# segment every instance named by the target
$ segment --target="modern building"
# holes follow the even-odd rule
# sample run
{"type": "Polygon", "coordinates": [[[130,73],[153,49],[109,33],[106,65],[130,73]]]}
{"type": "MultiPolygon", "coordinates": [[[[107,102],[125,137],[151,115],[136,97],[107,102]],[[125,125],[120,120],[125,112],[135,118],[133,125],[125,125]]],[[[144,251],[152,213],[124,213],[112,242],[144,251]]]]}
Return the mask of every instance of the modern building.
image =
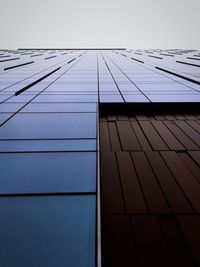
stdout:
{"type": "Polygon", "coordinates": [[[120,49],[34,49],[0,50],[0,267],[82,267],[177,266],[200,266],[200,70],[200,51],[174,49],[168,50],[136,50],[120,49]]]}

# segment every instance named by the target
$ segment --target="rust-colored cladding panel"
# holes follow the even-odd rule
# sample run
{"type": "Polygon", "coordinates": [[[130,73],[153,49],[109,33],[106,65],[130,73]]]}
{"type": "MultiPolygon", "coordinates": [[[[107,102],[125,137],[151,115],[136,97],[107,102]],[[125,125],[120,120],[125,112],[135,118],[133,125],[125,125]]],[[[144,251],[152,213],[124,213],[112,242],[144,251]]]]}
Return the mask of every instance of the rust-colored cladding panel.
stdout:
{"type": "Polygon", "coordinates": [[[183,237],[176,221],[173,217],[159,217],[159,221],[163,235],[170,253],[172,256],[172,258],[174,266],[195,266],[195,261],[194,261],[185,241],[184,237],[183,237]]]}
{"type": "Polygon", "coordinates": [[[137,257],[136,253],[136,249],[132,237],[132,231],[131,222],[128,215],[115,215],[111,214],[109,215],[103,215],[102,218],[102,262],[104,267],[116,266],[117,267],[125,266],[130,267],[135,266],[139,266],[137,257]]]}
{"type": "Polygon", "coordinates": [[[185,237],[191,249],[198,266],[200,266],[200,217],[199,215],[193,216],[195,215],[178,215],[177,218],[182,230],[185,237]]]}
{"type": "Polygon", "coordinates": [[[174,135],[183,145],[186,149],[191,150],[197,150],[199,149],[197,145],[180,129],[175,123],[174,121],[164,121],[165,124],[174,135]]]}
{"type": "Polygon", "coordinates": [[[134,215],[136,216],[132,216],[132,222],[133,230],[140,260],[141,264],[141,266],[163,266],[167,267],[172,266],[172,264],[168,250],[164,239],[163,238],[159,223],[156,216],[152,215],[134,215]]]}
{"type": "Polygon", "coordinates": [[[183,114],[177,113],[163,114],[155,113],[147,114],[126,112],[111,114],[108,110],[100,124],[101,177],[101,199],[102,229],[102,260],[103,266],[160,266],[191,267],[200,265],[200,238],[199,228],[200,222],[199,218],[200,210],[200,118],[198,114],[183,114]]]}
{"type": "Polygon", "coordinates": [[[131,158],[129,153],[127,152],[118,152],[117,155],[119,170],[120,175],[121,179],[121,184],[123,189],[124,197],[126,204],[126,208],[128,213],[146,213],[147,209],[141,187],[138,179],[136,173],[134,166],[133,166],[131,158]]]}
{"type": "Polygon", "coordinates": [[[162,189],[168,201],[171,208],[174,213],[191,213],[194,211],[192,207],[187,199],[171,173],[163,159],[159,153],[160,152],[152,151],[147,151],[146,154],[148,159],[162,189]]]}
{"type": "Polygon", "coordinates": [[[133,130],[129,121],[117,121],[117,126],[121,142],[123,150],[125,151],[130,150],[141,150],[141,148],[136,136],[133,130]]]}
{"type": "Polygon", "coordinates": [[[149,210],[152,213],[167,213],[169,212],[169,208],[165,198],[157,181],[149,163],[144,153],[145,152],[131,152],[131,154],[138,176],[139,179],[146,199],[149,210]]]}
{"type": "Polygon", "coordinates": [[[147,137],[147,138],[151,144],[154,150],[169,150],[167,146],[156,130],[153,126],[150,121],[140,121],[139,123],[142,129],[147,137]]]}
{"type": "Polygon", "coordinates": [[[101,154],[101,172],[102,176],[101,181],[102,203],[102,208],[104,213],[124,213],[124,206],[120,181],[115,155],[113,152],[106,152],[101,154]]]}

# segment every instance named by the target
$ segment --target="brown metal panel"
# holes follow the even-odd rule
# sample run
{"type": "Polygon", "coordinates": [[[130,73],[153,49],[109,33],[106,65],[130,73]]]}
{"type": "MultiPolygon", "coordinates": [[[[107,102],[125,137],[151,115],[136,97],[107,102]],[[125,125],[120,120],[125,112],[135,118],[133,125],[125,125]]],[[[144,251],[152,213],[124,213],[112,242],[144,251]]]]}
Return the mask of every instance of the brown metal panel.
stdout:
{"type": "Polygon", "coordinates": [[[147,115],[148,120],[150,121],[154,121],[155,119],[153,115],[151,116],[152,115],[147,115]]]}
{"type": "Polygon", "coordinates": [[[102,218],[102,267],[128,267],[139,266],[136,254],[136,250],[134,246],[130,220],[128,215],[103,215],[102,218]]]}
{"type": "Polygon", "coordinates": [[[141,150],[141,148],[136,136],[131,126],[129,121],[117,121],[117,128],[119,133],[120,139],[122,146],[123,150],[141,150]]]}
{"type": "Polygon", "coordinates": [[[117,152],[117,157],[119,169],[124,195],[127,211],[129,213],[147,213],[147,210],[143,195],[141,189],[134,167],[129,153],[127,152],[117,152]]]}
{"type": "Polygon", "coordinates": [[[164,121],[165,124],[176,137],[185,147],[186,149],[191,150],[195,150],[199,149],[197,145],[182,131],[179,127],[177,127],[175,123],[171,121],[164,121]]]}
{"type": "Polygon", "coordinates": [[[159,223],[155,215],[137,215],[136,216],[132,216],[132,222],[134,234],[136,241],[136,245],[138,252],[140,260],[141,266],[143,267],[156,266],[169,267],[173,266],[166,246],[165,241],[162,235],[159,223]]]}
{"type": "Polygon", "coordinates": [[[113,152],[102,152],[101,155],[101,192],[102,208],[102,212],[105,213],[125,213],[123,199],[121,189],[119,176],[117,166],[115,155],[113,152]]]}
{"type": "Polygon", "coordinates": [[[188,169],[181,160],[176,153],[171,151],[172,152],[161,152],[161,154],[172,172],[179,184],[182,188],[189,200],[192,204],[194,208],[197,212],[200,212],[200,185],[196,180],[188,169]]]}
{"type": "Polygon", "coordinates": [[[119,116],[118,114],[117,119],[117,120],[122,121],[128,121],[128,117],[124,115],[119,116]]]}
{"type": "Polygon", "coordinates": [[[187,123],[199,133],[200,133],[200,124],[199,124],[195,121],[186,121],[187,123]]]}
{"type": "Polygon", "coordinates": [[[199,240],[196,244],[195,235],[199,238],[200,234],[197,230],[197,223],[193,224],[187,220],[184,224],[178,223],[173,214],[191,214],[195,217],[196,212],[200,212],[200,154],[199,147],[200,125],[196,115],[164,114],[142,113],[142,112],[130,114],[131,110],[127,110],[127,115],[124,109],[121,114],[105,113],[107,121],[101,121],[100,130],[100,144],[103,148],[101,155],[101,175],[102,231],[102,258],[103,266],[170,266],[196,266],[192,252],[198,261],[199,240]],[[117,153],[104,152],[112,149],[117,153]],[[131,222],[131,227],[129,214],[133,215],[131,222]],[[127,150],[132,152],[121,152],[121,150],[127,150]],[[192,250],[188,249],[190,244],[192,250]],[[175,151],[166,151],[170,149],[175,151]],[[136,150],[144,150],[139,152],[136,150]]]}
{"type": "Polygon", "coordinates": [[[143,120],[141,121],[146,120],[144,121],[148,120],[147,116],[145,115],[137,115],[135,116],[138,121],[143,120]]]}
{"type": "Polygon", "coordinates": [[[107,121],[116,121],[117,119],[117,117],[115,116],[110,116],[112,115],[108,116],[107,117],[107,121]]]}
{"type": "Polygon", "coordinates": [[[175,120],[175,117],[171,115],[165,115],[165,118],[168,120],[175,120]]]}
{"type": "Polygon", "coordinates": [[[194,120],[198,119],[196,116],[187,114],[185,116],[186,120],[194,120]]]}
{"type": "Polygon", "coordinates": [[[197,132],[190,126],[184,121],[175,121],[176,125],[189,136],[192,140],[193,141],[199,146],[200,146],[200,134],[197,132]]]}
{"type": "Polygon", "coordinates": [[[160,155],[159,152],[151,151],[147,151],[149,152],[146,152],[147,157],[153,169],[165,195],[169,203],[171,208],[174,213],[191,213],[194,211],[180,188],[175,179],[169,170],[166,164],[160,155]]]}
{"type": "Polygon", "coordinates": [[[134,116],[129,116],[129,121],[136,121],[136,117],[134,116]]]}
{"type": "Polygon", "coordinates": [[[168,150],[168,148],[164,142],[155,129],[149,121],[139,121],[139,123],[143,130],[148,140],[151,144],[154,150],[168,150]]]}
{"type": "Polygon", "coordinates": [[[165,117],[161,115],[154,115],[155,119],[158,120],[165,120],[165,117]]]}
{"type": "Polygon", "coordinates": [[[120,151],[122,150],[121,147],[118,134],[117,131],[116,124],[113,122],[109,122],[108,124],[110,136],[110,139],[112,151],[120,151]]]}
{"type": "Polygon", "coordinates": [[[131,154],[138,176],[140,182],[149,208],[150,212],[155,213],[169,213],[170,211],[168,207],[167,203],[163,194],[149,164],[145,155],[144,152],[132,152],[131,154]]]}
{"type": "Polygon", "coordinates": [[[189,267],[196,266],[192,256],[188,249],[183,236],[179,228],[175,219],[176,218],[168,217],[158,217],[164,237],[173,262],[173,266],[178,267],[189,267]]]}
{"type": "Polygon", "coordinates": [[[190,156],[186,153],[178,153],[178,155],[190,171],[200,184],[200,168],[190,156]]]}
{"type": "Polygon", "coordinates": [[[138,123],[139,122],[131,122],[131,124],[138,139],[141,146],[143,150],[152,150],[152,149],[147,140],[147,139],[143,133],[138,123]]]}
{"type": "Polygon", "coordinates": [[[189,153],[191,156],[200,167],[200,151],[189,151],[189,153]]]}
{"type": "Polygon", "coordinates": [[[175,119],[178,120],[185,120],[186,118],[182,115],[174,115],[175,119]]]}
{"type": "Polygon", "coordinates": [[[161,136],[165,142],[171,150],[185,150],[185,149],[182,145],[176,138],[163,123],[164,122],[158,121],[153,121],[152,123],[155,128],[161,136]]]}
{"type": "Polygon", "coordinates": [[[184,234],[191,249],[196,261],[197,261],[198,266],[200,266],[200,216],[198,215],[179,215],[178,217],[177,215],[178,222],[179,222],[184,234]]]}
{"type": "Polygon", "coordinates": [[[101,117],[100,120],[100,122],[104,122],[107,121],[106,118],[107,117],[101,117]]]}
{"type": "Polygon", "coordinates": [[[100,142],[100,147],[101,151],[111,151],[110,140],[108,127],[108,123],[106,122],[100,122],[100,137],[101,135],[100,142]]]}

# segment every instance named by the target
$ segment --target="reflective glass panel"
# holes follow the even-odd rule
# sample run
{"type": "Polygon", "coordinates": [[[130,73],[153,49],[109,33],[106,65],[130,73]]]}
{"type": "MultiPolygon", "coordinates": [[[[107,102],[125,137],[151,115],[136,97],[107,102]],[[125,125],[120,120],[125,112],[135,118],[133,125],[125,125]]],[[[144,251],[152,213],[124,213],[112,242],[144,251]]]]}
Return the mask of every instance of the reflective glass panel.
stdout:
{"type": "Polygon", "coordinates": [[[53,192],[94,192],[96,188],[96,152],[61,152],[59,153],[0,153],[1,176],[0,181],[0,194],[36,193],[53,192]]]}
{"type": "Polygon", "coordinates": [[[1,237],[0,246],[0,265],[3,267],[12,267],[16,266],[25,267],[45,267],[43,266],[53,267],[57,266],[62,267],[78,267],[82,266],[95,267],[95,196],[58,196],[46,197],[15,197],[9,198],[5,197],[0,199],[0,233],[1,237]]]}
{"type": "Polygon", "coordinates": [[[38,114],[34,113],[29,114],[21,113],[22,114],[17,114],[13,117],[5,124],[1,126],[0,131],[0,139],[44,139],[55,138],[53,139],[62,138],[96,138],[96,113],[52,113],[46,114],[42,113],[38,114]]]}

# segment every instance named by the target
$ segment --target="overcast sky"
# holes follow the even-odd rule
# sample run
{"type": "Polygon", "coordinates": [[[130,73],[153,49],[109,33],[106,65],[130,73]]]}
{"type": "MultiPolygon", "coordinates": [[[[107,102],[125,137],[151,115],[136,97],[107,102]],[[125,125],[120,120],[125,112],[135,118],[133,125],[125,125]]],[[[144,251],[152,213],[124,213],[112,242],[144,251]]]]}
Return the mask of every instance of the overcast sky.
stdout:
{"type": "Polygon", "coordinates": [[[0,0],[0,48],[51,48],[106,47],[147,48],[175,48],[200,49],[200,0],[96,0],[0,0]]]}

